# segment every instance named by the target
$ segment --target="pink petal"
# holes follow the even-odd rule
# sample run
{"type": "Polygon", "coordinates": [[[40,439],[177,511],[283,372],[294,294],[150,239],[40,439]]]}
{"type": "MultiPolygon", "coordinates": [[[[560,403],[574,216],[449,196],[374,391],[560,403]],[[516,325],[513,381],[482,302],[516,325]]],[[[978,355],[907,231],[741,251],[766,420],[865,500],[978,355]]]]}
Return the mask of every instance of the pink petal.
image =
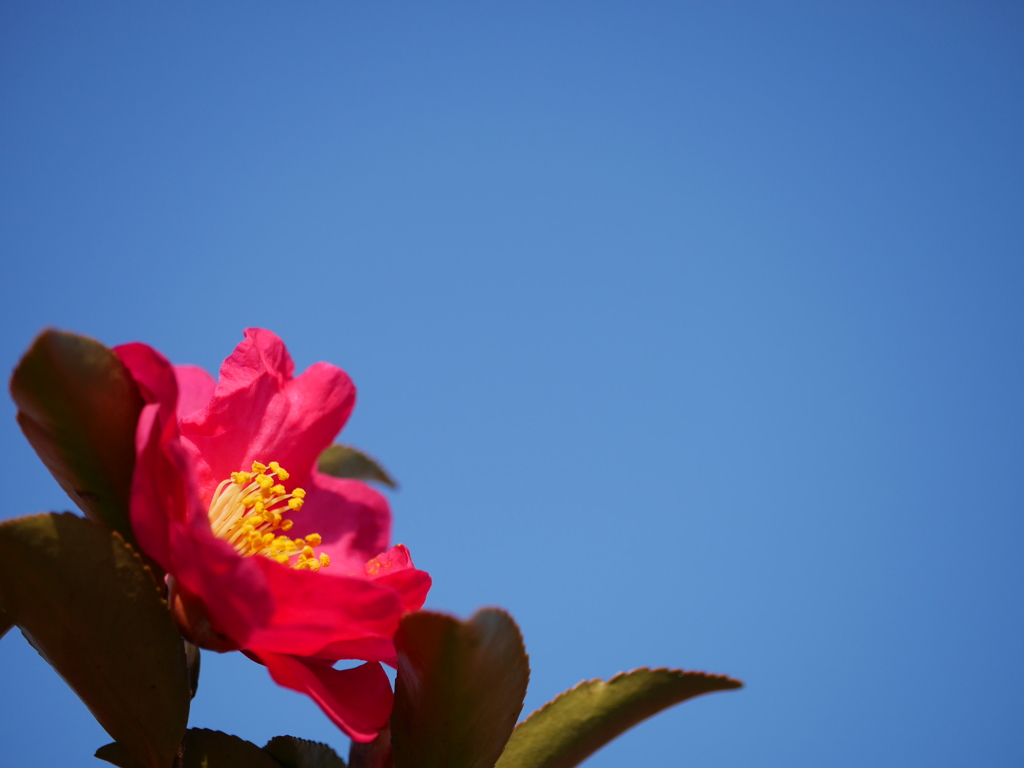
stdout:
{"type": "Polygon", "coordinates": [[[176,440],[176,418],[177,387],[172,367],[162,355],[144,344],[134,343],[118,346],[114,350],[136,382],[146,404],[142,410],[136,430],[136,465],[133,477],[130,508],[133,531],[143,550],[164,568],[169,570],[170,556],[169,527],[174,511],[186,508],[188,491],[178,456],[165,452],[165,446],[176,440]]]}
{"type": "MultiPolygon", "coordinates": [[[[262,571],[274,607],[273,614],[266,622],[251,630],[246,646],[254,650],[309,656],[320,655],[323,648],[337,642],[368,638],[392,639],[403,611],[401,597],[394,589],[363,578],[331,575],[328,568],[317,573],[290,568],[259,556],[246,559],[257,564],[262,571]]],[[[222,588],[231,589],[230,584],[224,584],[222,588]]]]}
{"type": "Polygon", "coordinates": [[[392,708],[393,696],[388,679],[379,663],[371,662],[351,669],[335,670],[328,663],[286,655],[257,652],[259,659],[267,668],[275,682],[284,687],[309,695],[332,721],[356,742],[373,741],[380,729],[386,725],[392,708]]]}
{"type": "Polygon", "coordinates": [[[433,581],[427,572],[415,569],[407,549],[402,545],[398,545],[367,564],[368,573],[373,570],[371,577],[377,584],[389,587],[398,593],[404,611],[409,612],[418,610],[422,607],[433,581]],[[377,565],[383,560],[387,564],[377,570],[377,565]]]}
{"type": "Polygon", "coordinates": [[[265,463],[276,460],[292,474],[288,488],[303,484],[319,455],[332,441],[347,420],[355,402],[355,389],[349,377],[340,369],[326,363],[316,363],[297,378],[292,378],[294,365],[282,341],[270,331],[247,328],[245,338],[221,367],[219,382],[208,406],[184,419],[181,424],[182,439],[195,464],[200,492],[208,496],[220,481],[229,477],[231,472],[248,469],[255,460],[265,463]]]}
{"type": "Polygon", "coordinates": [[[178,365],[174,367],[178,390],[177,416],[179,420],[207,406],[216,388],[216,382],[208,372],[198,366],[192,365],[178,365]]]}
{"type": "Polygon", "coordinates": [[[316,551],[328,554],[331,559],[330,573],[363,576],[366,561],[387,548],[390,539],[391,515],[388,500],[381,494],[360,481],[336,478],[313,471],[305,485],[307,494],[303,508],[289,514],[294,524],[290,536],[303,538],[312,532],[322,536],[322,544],[316,551]]]}

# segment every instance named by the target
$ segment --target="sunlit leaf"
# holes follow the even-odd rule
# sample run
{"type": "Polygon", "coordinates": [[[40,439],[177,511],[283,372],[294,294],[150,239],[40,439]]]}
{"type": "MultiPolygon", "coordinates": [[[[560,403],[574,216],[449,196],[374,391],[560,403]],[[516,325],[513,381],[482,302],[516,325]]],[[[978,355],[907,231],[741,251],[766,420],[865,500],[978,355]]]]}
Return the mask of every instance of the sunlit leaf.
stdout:
{"type": "Polygon", "coordinates": [[[336,477],[379,482],[392,488],[397,488],[397,484],[391,476],[377,461],[358,449],[349,446],[339,445],[333,445],[322,452],[318,460],[318,468],[320,472],[336,477]]]}
{"type": "Polygon", "coordinates": [[[598,749],[641,721],[673,705],[702,694],[741,687],[742,683],[726,677],[664,669],[640,669],[618,675],[607,682],[600,680],[585,681],[543,706],[517,727],[497,764],[497,768],[570,768],[577,765],[598,749]]]}
{"type": "Polygon", "coordinates": [[[176,754],[187,723],[189,707],[188,674],[182,640],[147,568],[117,533],[70,513],[38,515],[0,523],[0,605],[17,623],[29,641],[75,691],[109,734],[138,762],[147,768],[167,768],[176,754]]]}
{"type": "Polygon", "coordinates": [[[498,609],[485,609],[464,623],[439,613],[421,612],[404,617],[396,638],[399,662],[394,708],[391,723],[395,768],[492,768],[513,729],[523,703],[529,677],[529,665],[518,627],[508,614],[498,609]]]}
{"type": "Polygon", "coordinates": [[[279,736],[274,738],[265,745],[263,749],[277,760],[283,768],[346,768],[345,762],[329,745],[290,736],[279,736]]]}
{"type": "Polygon", "coordinates": [[[11,394],[18,407],[17,420],[30,443],[62,487],[87,516],[121,533],[129,543],[135,542],[129,519],[128,504],[135,458],[135,433],[137,421],[143,402],[136,385],[116,355],[97,341],[65,332],[46,330],[38,337],[16,368],[11,380],[11,394]]]}

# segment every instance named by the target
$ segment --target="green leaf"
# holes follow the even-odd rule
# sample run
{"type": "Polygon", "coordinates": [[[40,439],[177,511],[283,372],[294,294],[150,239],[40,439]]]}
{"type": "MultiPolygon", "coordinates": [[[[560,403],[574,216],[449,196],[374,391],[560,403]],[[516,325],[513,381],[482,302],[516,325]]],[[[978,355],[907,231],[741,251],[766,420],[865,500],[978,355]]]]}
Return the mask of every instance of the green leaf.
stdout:
{"type": "Polygon", "coordinates": [[[134,543],[128,508],[135,454],[136,425],[143,402],[135,383],[113,351],[96,341],[69,333],[47,330],[39,336],[17,366],[11,380],[11,394],[18,407],[17,420],[30,443],[61,486],[90,519],[100,522],[117,531],[130,543],[134,543]]]}
{"type": "Polygon", "coordinates": [[[351,742],[349,756],[349,768],[394,768],[394,763],[391,742],[391,728],[387,726],[379,732],[377,737],[369,743],[351,742]]]}
{"type": "Polygon", "coordinates": [[[345,762],[329,745],[289,736],[278,736],[271,740],[262,748],[277,760],[283,768],[346,768],[345,762]]]}
{"type": "Polygon", "coordinates": [[[497,764],[497,768],[570,768],[577,765],[600,748],[639,722],[673,705],[702,694],[741,687],[743,683],[726,677],[674,670],[645,668],[617,675],[607,682],[600,680],[585,681],[543,706],[517,727],[497,764]]]}
{"type": "Polygon", "coordinates": [[[529,664],[518,627],[508,614],[498,609],[484,609],[465,622],[441,614],[420,612],[403,617],[396,639],[399,665],[391,724],[395,768],[492,768],[514,728],[523,703],[529,677],[529,664]]]}
{"type": "Polygon", "coordinates": [[[333,445],[322,452],[318,460],[318,468],[320,472],[339,478],[355,479],[379,482],[393,489],[397,489],[397,484],[391,476],[377,461],[358,449],[349,446],[339,445],[333,445]]]}
{"type": "Polygon", "coordinates": [[[168,768],[176,754],[187,723],[189,708],[189,684],[183,643],[149,570],[117,533],[70,513],[38,515],[0,523],[0,605],[17,623],[29,641],[75,691],[108,733],[138,762],[147,768],[168,768]]]}
{"type": "Polygon", "coordinates": [[[189,729],[186,734],[184,744],[184,768],[281,768],[281,765],[266,752],[254,744],[235,736],[216,731],[204,729],[189,729]]]}

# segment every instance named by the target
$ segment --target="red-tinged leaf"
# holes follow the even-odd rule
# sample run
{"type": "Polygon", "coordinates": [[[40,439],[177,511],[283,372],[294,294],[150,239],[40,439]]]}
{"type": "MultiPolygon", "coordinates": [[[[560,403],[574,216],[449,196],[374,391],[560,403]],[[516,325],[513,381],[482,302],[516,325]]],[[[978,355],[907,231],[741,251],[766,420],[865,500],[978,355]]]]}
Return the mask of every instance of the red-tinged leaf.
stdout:
{"type": "Polygon", "coordinates": [[[15,369],[10,385],[12,396],[18,408],[17,420],[32,446],[62,487],[87,516],[119,532],[130,543],[134,543],[128,508],[135,457],[135,430],[143,402],[135,383],[113,351],[96,341],[69,333],[47,330],[38,337],[15,369]]]}
{"type": "Polygon", "coordinates": [[[284,768],[346,768],[345,761],[329,746],[325,744],[289,736],[279,736],[270,740],[262,749],[269,754],[284,768]]]}
{"type": "Polygon", "coordinates": [[[322,473],[341,478],[379,482],[393,489],[397,489],[397,483],[381,464],[365,453],[353,447],[341,445],[333,445],[322,452],[318,459],[318,470],[322,473]]]}
{"type": "Polygon", "coordinates": [[[0,607],[13,618],[29,641],[74,690],[105,729],[133,759],[146,768],[170,768],[186,726],[189,709],[189,682],[183,643],[149,570],[117,533],[70,513],[33,516],[0,523],[0,607]]]}
{"type": "Polygon", "coordinates": [[[441,614],[421,612],[405,616],[396,637],[399,663],[394,708],[391,720],[393,755],[395,768],[492,768],[511,734],[523,703],[529,677],[529,664],[518,627],[508,614],[498,609],[484,609],[465,622],[441,614]]]}
{"type": "Polygon", "coordinates": [[[643,720],[673,705],[702,694],[741,687],[742,683],[727,677],[663,669],[640,669],[618,675],[606,682],[601,680],[585,681],[546,704],[516,728],[497,764],[497,768],[572,768],[613,739],[643,720]]]}

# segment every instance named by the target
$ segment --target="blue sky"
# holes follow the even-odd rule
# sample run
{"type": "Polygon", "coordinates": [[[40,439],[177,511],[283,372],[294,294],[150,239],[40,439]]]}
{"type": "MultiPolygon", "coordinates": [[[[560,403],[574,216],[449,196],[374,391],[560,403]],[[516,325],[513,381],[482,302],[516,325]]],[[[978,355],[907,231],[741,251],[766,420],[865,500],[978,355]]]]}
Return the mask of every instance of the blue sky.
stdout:
{"type": "MultiPolygon", "coordinates": [[[[533,667],[527,711],[580,680],[645,665],[711,670],[742,677],[747,688],[687,703],[644,724],[589,761],[596,768],[633,764],[712,766],[1019,765],[1024,760],[1022,647],[1024,236],[1024,12],[1007,3],[233,4],[7,3],[0,4],[0,359],[9,371],[40,328],[57,325],[114,344],[137,339],[214,372],[250,324],[270,328],[286,339],[300,368],[322,359],[345,367],[360,388],[356,412],[341,438],[379,456],[403,485],[392,497],[396,537],[435,578],[428,606],[466,616],[481,605],[503,605],[521,622],[533,667]]],[[[9,764],[89,765],[106,735],[16,631],[0,641],[0,737],[9,764]]],[[[346,741],[308,700],[274,687],[262,669],[241,657],[207,655],[191,722],[262,742],[282,732],[344,746],[346,741]]],[[[0,443],[10,490],[2,517],[71,506],[17,431],[10,402],[0,405],[0,443]]]]}

